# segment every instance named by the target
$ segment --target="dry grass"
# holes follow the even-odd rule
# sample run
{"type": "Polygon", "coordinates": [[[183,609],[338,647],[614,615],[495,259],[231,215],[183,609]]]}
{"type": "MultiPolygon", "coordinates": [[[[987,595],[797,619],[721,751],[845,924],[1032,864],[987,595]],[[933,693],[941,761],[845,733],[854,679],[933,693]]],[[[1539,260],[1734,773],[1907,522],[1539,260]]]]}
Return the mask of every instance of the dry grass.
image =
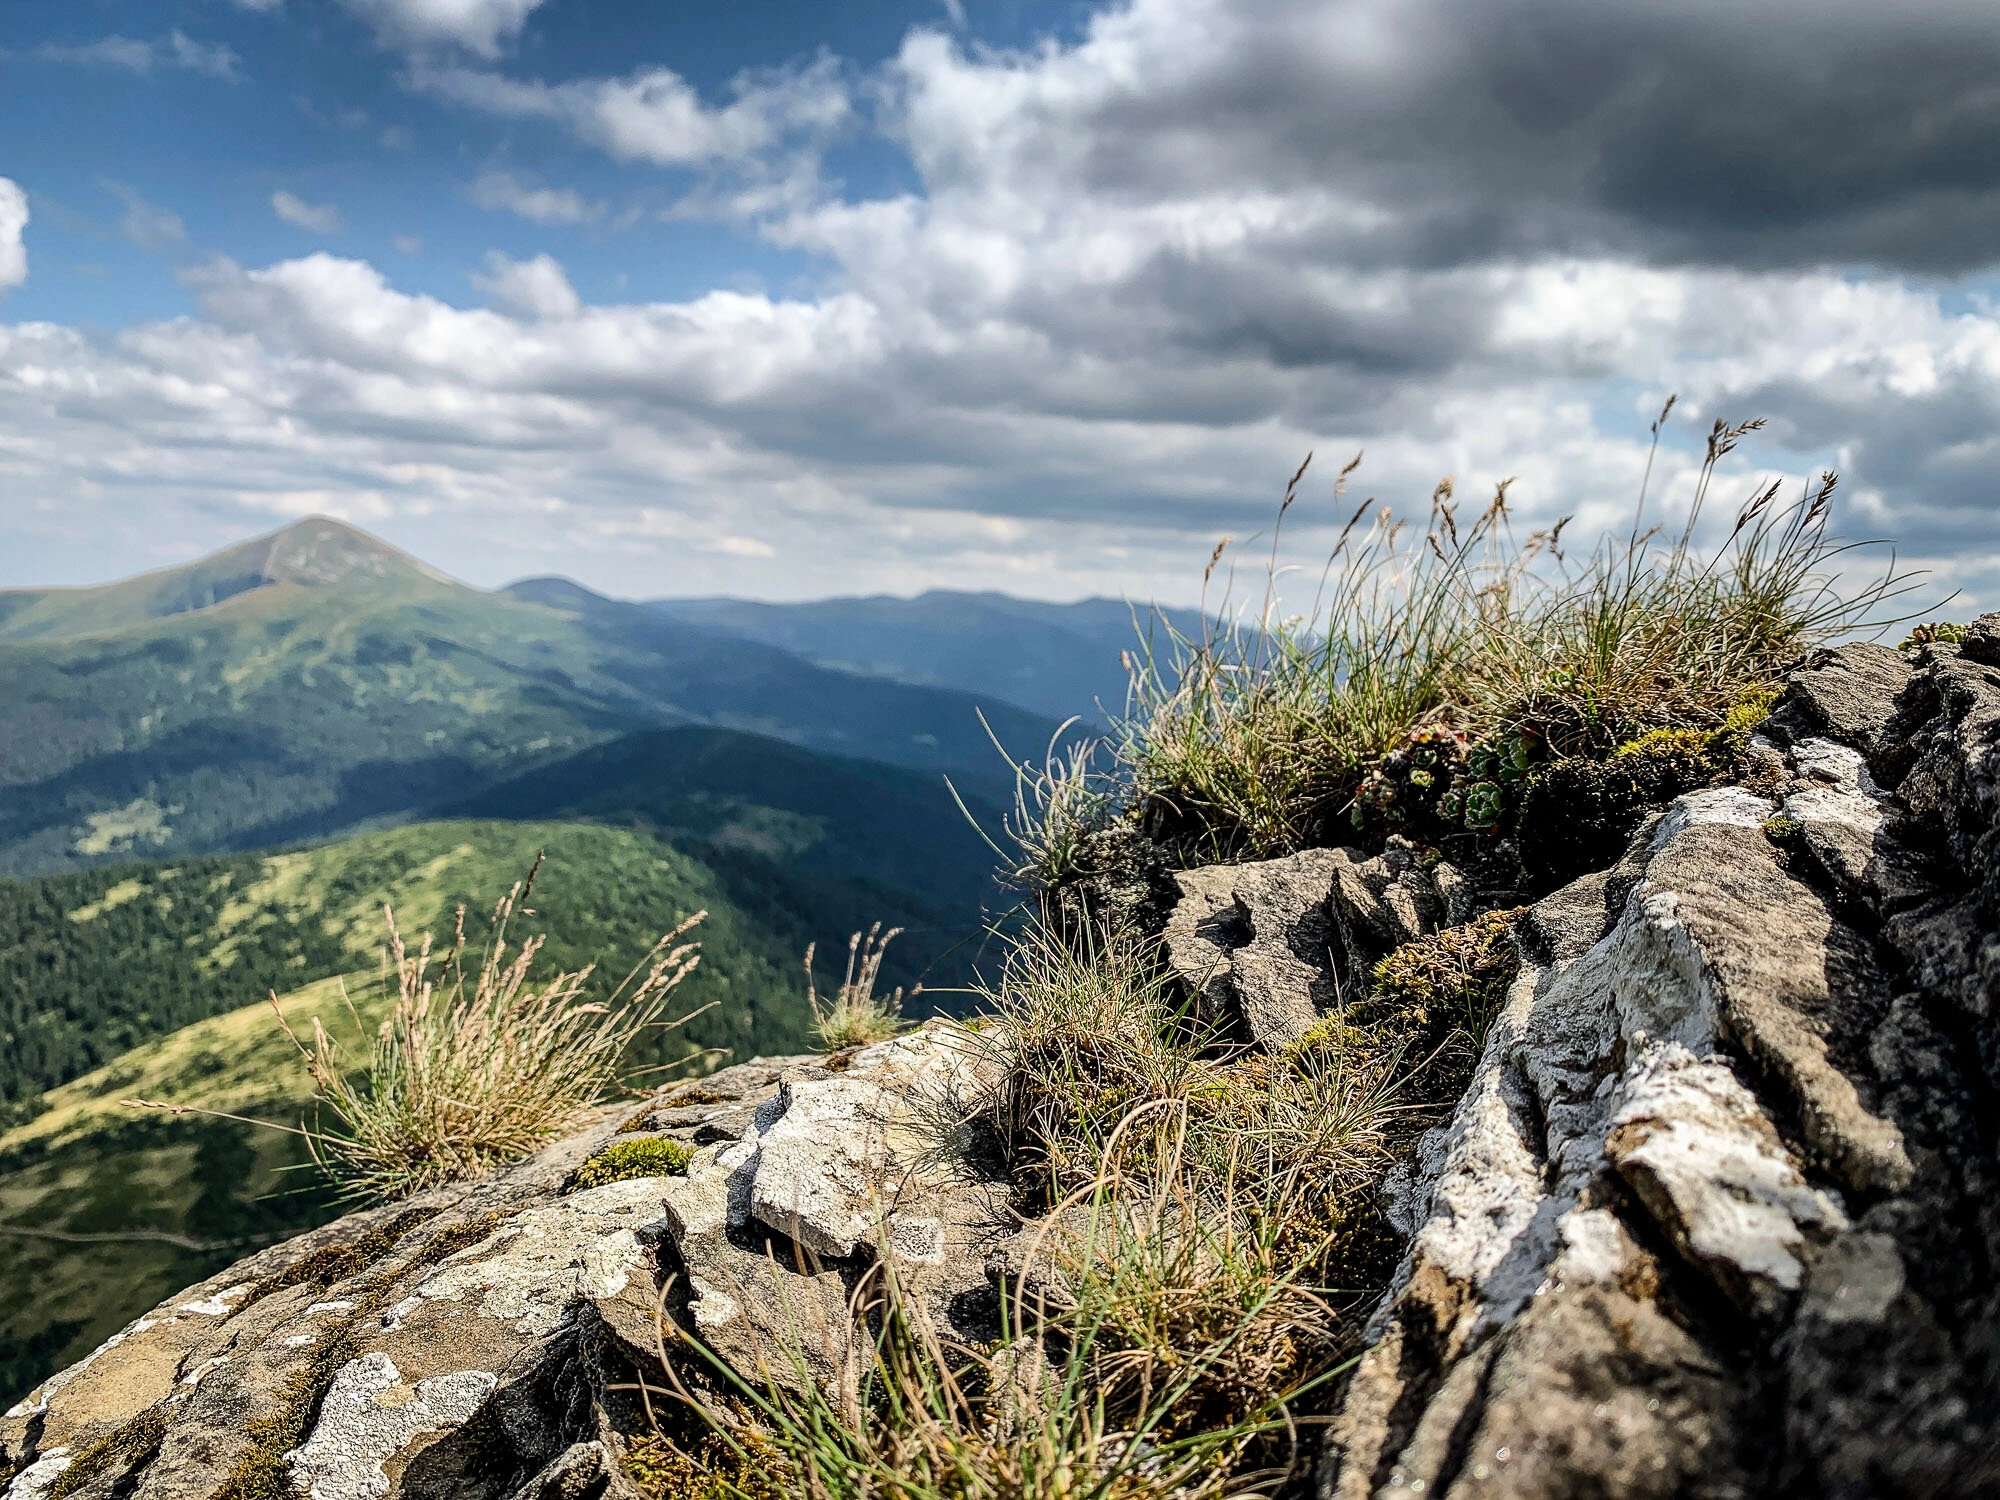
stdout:
{"type": "Polygon", "coordinates": [[[817,990],[813,967],[815,946],[809,944],[804,959],[809,1003],[818,1036],[824,1048],[830,1052],[889,1039],[907,1028],[901,1013],[904,1001],[923,992],[921,984],[911,989],[907,997],[901,987],[887,994],[877,994],[875,988],[886,947],[904,929],[891,927],[885,934],[876,922],[865,935],[858,931],[849,938],[845,975],[831,1000],[823,1000],[817,990]]]}
{"type": "MultiPolygon", "coordinates": [[[[1716,726],[1730,702],[1775,683],[1784,666],[1812,643],[1872,623],[1912,585],[1894,566],[1859,586],[1842,583],[1838,570],[1849,549],[1828,534],[1833,474],[1785,503],[1774,483],[1749,495],[1722,540],[1703,542],[1717,465],[1758,422],[1712,429],[1695,493],[1675,530],[1649,524],[1643,487],[1629,527],[1579,558],[1562,550],[1566,521],[1517,541],[1511,526],[1505,483],[1476,515],[1461,518],[1449,479],[1438,487],[1421,527],[1367,501],[1354,511],[1327,560],[1310,610],[1282,618],[1275,600],[1279,532],[1298,495],[1303,465],[1281,503],[1261,609],[1200,639],[1172,636],[1164,659],[1149,651],[1136,668],[1133,709],[1121,729],[1120,758],[1155,829],[1202,857],[1265,856],[1331,839],[1371,770],[1430,727],[1508,755],[1600,755],[1652,728],[1716,726]]],[[[1347,465],[1335,487],[1337,501],[1356,464],[1347,465]]]]}
{"type": "Polygon", "coordinates": [[[530,981],[541,936],[510,947],[508,928],[532,889],[533,872],[495,905],[484,949],[468,954],[461,907],[451,944],[439,954],[428,934],[410,954],[389,910],[385,981],[395,996],[389,1015],[375,1032],[365,1067],[352,1072],[340,1048],[316,1018],[309,1043],[280,1018],[313,1082],[316,1100],[338,1120],[338,1129],[307,1132],[318,1164],[352,1197],[394,1197],[441,1183],[478,1177],[498,1164],[526,1156],[560,1133],[616,1083],[627,1047],[648,1028],[685,1022],[662,1020],[670,995],[699,963],[696,945],[681,941],[706,913],[696,913],[665,934],[613,994],[600,1002],[586,997],[592,968],[530,981]]]}
{"type": "Polygon", "coordinates": [[[1120,934],[1078,948],[1033,925],[1015,940],[986,1024],[966,1034],[1001,1063],[1005,1081],[973,1108],[999,1118],[1025,1193],[1040,1200],[1043,1225],[1001,1287],[1002,1338],[994,1347],[964,1348],[933,1323],[922,1299],[904,1297],[893,1258],[884,1254],[856,1289],[852,1312],[875,1336],[828,1385],[814,1381],[805,1351],[817,1332],[800,1327],[793,1380],[777,1386],[742,1377],[661,1316],[660,1362],[699,1429],[678,1445],[657,1428],[640,1455],[647,1473],[676,1476],[660,1496],[746,1497],[775,1476],[782,1493],[826,1500],[1192,1500],[1281,1493],[1304,1474],[1314,1396],[1354,1347],[1353,1294],[1328,1290],[1350,1220],[1413,1123],[1395,1099],[1403,1059],[1393,1047],[1351,1057],[1328,1047],[1285,1060],[1213,1049],[1172,1007],[1151,948],[1120,934]],[[698,1350],[726,1400],[681,1385],[668,1341],[698,1350]]]}
{"type": "MultiPolygon", "coordinates": [[[[886,1258],[856,1288],[854,1313],[875,1328],[873,1339],[831,1390],[812,1379],[802,1348],[793,1349],[794,1381],[770,1387],[747,1381],[660,1314],[658,1358],[671,1388],[642,1391],[682,1402],[702,1427],[695,1439],[677,1445],[659,1425],[636,1445],[644,1474],[668,1480],[647,1491],[663,1500],[760,1500],[774,1493],[816,1500],[1200,1500],[1276,1493],[1302,1471],[1305,1453],[1292,1405],[1314,1385],[1303,1360],[1270,1363],[1268,1337],[1280,1304],[1294,1317],[1307,1308],[1276,1285],[1247,1291],[1232,1317],[1227,1299],[1210,1295],[1195,1318],[1173,1317],[1177,1332],[1198,1322],[1202,1335],[1169,1363],[1133,1364],[1134,1270],[1144,1260],[1136,1237],[1122,1229],[1107,1235],[1099,1270],[1079,1279],[1080,1295],[1060,1308],[1024,1306],[1016,1290],[1003,1294],[1004,1338],[992,1349],[965,1348],[940,1331],[920,1299],[905,1296],[893,1260],[886,1258]],[[705,1360],[727,1396],[697,1395],[680,1379],[670,1341],[705,1360]],[[1233,1415],[1213,1417],[1207,1392],[1227,1386],[1242,1391],[1233,1415]],[[1255,1366],[1254,1386],[1240,1378],[1255,1366]]],[[[1211,1270],[1201,1257],[1182,1257],[1179,1278],[1167,1267],[1168,1298],[1185,1291],[1187,1274],[1211,1270]]]]}

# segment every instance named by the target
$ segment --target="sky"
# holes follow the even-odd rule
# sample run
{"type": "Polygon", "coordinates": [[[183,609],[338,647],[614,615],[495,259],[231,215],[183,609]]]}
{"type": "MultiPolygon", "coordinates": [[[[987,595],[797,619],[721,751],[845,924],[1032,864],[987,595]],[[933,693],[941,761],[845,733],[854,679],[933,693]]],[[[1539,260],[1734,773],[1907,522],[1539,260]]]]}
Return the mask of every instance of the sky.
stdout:
{"type": "Polygon", "coordinates": [[[1285,524],[1285,558],[1309,559],[1367,495],[1420,515],[1441,476],[1477,495],[1504,479],[1518,527],[1574,516],[1572,540],[1629,518],[1663,398],[1677,395],[1652,484],[1656,515],[1685,502],[1712,421],[1766,418],[1717,478],[1723,500],[1837,468],[1835,528],[1853,540],[1888,539],[1957,617],[2000,597],[2000,7],[1987,0],[1345,0],[651,4],[575,0],[0,0],[0,587],[91,583],[185,560],[313,513],[345,518],[480,586],[554,572],[625,597],[725,593],[777,599],[946,587],[1191,601],[1218,538],[1255,551],[1302,456],[1317,455],[1285,524]],[[1357,451],[1365,458],[1337,501],[1333,475],[1357,451]]]}

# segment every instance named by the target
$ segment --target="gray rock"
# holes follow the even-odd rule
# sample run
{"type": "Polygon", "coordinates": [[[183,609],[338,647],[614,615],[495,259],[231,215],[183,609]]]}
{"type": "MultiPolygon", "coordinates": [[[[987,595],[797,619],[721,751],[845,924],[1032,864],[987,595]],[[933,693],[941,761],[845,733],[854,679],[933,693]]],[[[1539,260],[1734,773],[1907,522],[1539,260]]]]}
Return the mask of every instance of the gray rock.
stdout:
{"type": "Polygon", "coordinates": [[[2000,1294],[1976,1272],[2000,1251],[2000,1183],[1975,1103],[2000,1085],[2000,1048],[1990,1040],[2000,871],[2000,676],[1966,653],[1934,653],[1920,669],[1881,648],[1850,647],[1822,655],[1792,677],[1776,726],[1785,746],[1755,785],[1691,793],[1639,837],[1620,868],[1583,879],[1537,904],[1526,925],[1526,961],[1453,1121],[1424,1140],[1398,1189],[1412,1240],[1336,1418],[1321,1480],[1322,1496],[1695,1495],[1969,1496],[2000,1491],[2000,1294]]]}
{"type": "Polygon", "coordinates": [[[1989,613],[1980,616],[1970,623],[1960,644],[1960,655],[1971,661],[1987,666],[2000,667],[2000,613],[1989,613]]]}
{"type": "Polygon", "coordinates": [[[913,1033],[863,1049],[841,1074],[784,1084],[781,1113],[757,1137],[749,1210],[764,1226],[797,1242],[807,1253],[842,1260],[876,1244],[885,1228],[891,1245],[899,1238],[898,1221],[936,1217],[929,1200],[960,1174],[962,1164],[939,1144],[956,1124],[976,1111],[998,1079],[998,1062],[972,1034],[948,1023],[933,1022],[913,1033]]]}
{"type": "MultiPolygon", "coordinates": [[[[1278,1051],[1346,998],[1365,994],[1373,965],[1393,949],[1438,928],[1448,904],[1406,847],[1393,847],[1370,860],[1348,849],[1310,850],[1276,860],[1179,872],[1173,877],[1182,894],[1166,923],[1164,941],[1169,963],[1196,996],[1198,1015],[1211,1026],[1239,1019],[1254,1042],[1278,1051]]],[[[1446,877],[1456,891],[1463,884],[1451,870],[1446,877]]]]}
{"type": "Polygon", "coordinates": [[[1859,751],[1872,762],[1889,748],[1901,695],[1909,683],[1914,666],[1904,654],[1888,647],[1867,643],[1854,643],[1818,653],[1803,669],[1792,674],[1774,716],[1781,725],[1802,725],[1808,733],[1828,736],[1859,751]]]}

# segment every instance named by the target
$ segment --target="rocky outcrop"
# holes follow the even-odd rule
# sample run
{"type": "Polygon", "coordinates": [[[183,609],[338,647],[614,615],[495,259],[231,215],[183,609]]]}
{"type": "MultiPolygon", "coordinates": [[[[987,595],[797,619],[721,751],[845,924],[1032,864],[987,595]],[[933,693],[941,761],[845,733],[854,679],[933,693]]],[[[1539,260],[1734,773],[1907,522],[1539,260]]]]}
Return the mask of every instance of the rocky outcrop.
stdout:
{"type": "Polygon", "coordinates": [[[695,1331],[744,1378],[781,1384],[840,1378],[851,1350],[850,1295],[877,1255],[896,1257],[903,1283],[963,1338],[992,1337],[983,1261],[1016,1224],[991,1186],[923,1122],[963,1113],[987,1066],[960,1028],[938,1023],[843,1058],[754,1061],[663,1092],[647,1110],[604,1113],[537,1157],[485,1183],[358,1214],[251,1259],[144,1316],[0,1417],[10,1500],[65,1494],[171,1500],[299,1494],[326,1500],[626,1493],[607,1407],[626,1362],[648,1358],[676,1322],[695,1331]],[[685,1172],[572,1190],[578,1168],[609,1143],[655,1136],[695,1148],[685,1172]]]}
{"type": "Polygon", "coordinates": [[[1373,965],[1397,947],[1466,916],[1462,881],[1448,864],[1423,870],[1410,846],[1399,840],[1373,859],[1353,849],[1315,849],[1275,860],[1178,872],[1172,877],[1181,895],[1167,919],[1163,940],[1169,963],[1194,995],[1199,1018],[1219,1031],[1238,1024],[1257,1045],[1278,1051],[1343,1002],[1366,994],[1373,965]]]}
{"type": "Polygon", "coordinates": [[[1523,938],[1523,967],[1458,1111],[1425,1139],[1398,1209],[1411,1243],[1338,1417],[1321,1476],[1325,1500],[1371,1496],[1976,1495],[2000,1492],[2000,1214],[1995,1152],[2000,891],[2000,653],[1932,647],[1917,661],[1870,645],[1827,652],[1799,670],[1753,748],[1754,782],[1683,795],[1641,832],[1621,864],[1560,889],[1533,908],[1523,938]]]}
{"type": "MultiPolygon", "coordinates": [[[[1322,1500],[1412,1496],[1969,1496],[2000,1493],[2000,622],[1990,615],[1954,646],[1840,648],[1803,663],[1750,745],[1743,775],[1656,807],[1618,862],[1546,894],[1517,925],[1520,965],[1462,1098],[1382,1182],[1380,1212],[1404,1250],[1333,1410],[1313,1486],[1322,1500]]],[[[51,1495],[162,1497],[594,1496],[624,1494],[617,1388],[684,1329],[743,1379],[795,1390],[850,1381],[867,1348],[856,1316],[882,1259],[955,1341],[994,1350],[993,1380],[1029,1392],[1046,1367],[1000,1341],[997,1286],[1055,1276],[968,1129],[969,1104],[994,1088],[996,1054],[962,1028],[934,1022],[909,1036],[833,1059],[758,1060],[662,1092],[635,1115],[603,1114],[537,1158],[478,1186],[361,1213],[248,1261],[143,1317],[0,1419],[10,1500],[51,1495]],[[618,1139],[668,1138],[687,1148],[682,1170],[575,1190],[578,1167],[618,1139]]],[[[1395,841],[1377,856],[1343,848],[1175,874],[1164,951],[1216,1035],[1275,1053],[1367,986],[1376,964],[1401,945],[1474,916],[1474,894],[1452,868],[1395,841]]]]}

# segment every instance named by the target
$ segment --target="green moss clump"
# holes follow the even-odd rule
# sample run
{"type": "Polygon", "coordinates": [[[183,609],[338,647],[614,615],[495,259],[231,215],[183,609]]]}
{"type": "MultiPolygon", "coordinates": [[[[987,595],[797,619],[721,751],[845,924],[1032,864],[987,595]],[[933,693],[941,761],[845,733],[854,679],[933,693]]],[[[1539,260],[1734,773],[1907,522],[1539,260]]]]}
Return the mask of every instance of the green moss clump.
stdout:
{"type": "Polygon", "coordinates": [[[738,1428],[732,1443],[711,1432],[694,1445],[693,1457],[676,1447],[663,1434],[651,1433],[627,1440],[623,1469],[644,1500],[784,1500],[793,1493],[794,1468],[770,1438],[752,1429],[738,1428]]]}
{"type": "MultiPolygon", "coordinates": [[[[1753,691],[1744,695],[1727,711],[1720,733],[1740,738],[1746,744],[1748,734],[1770,716],[1781,694],[1775,689],[1753,691]]],[[[1740,742],[1736,747],[1739,753],[1742,746],[1740,742]]]]}
{"type": "Polygon", "coordinates": [[[617,1133],[622,1134],[639,1132],[649,1128],[647,1122],[653,1114],[661,1110],[730,1103],[729,1097],[697,1084],[687,1084],[660,1099],[652,1100],[618,1126],[617,1133]]]}
{"type": "Polygon", "coordinates": [[[508,1215],[498,1211],[491,1211],[446,1227],[439,1231],[422,1245],[412,1265],[431,1265],[441,1261],[457,1251],[485,1240],[508,1215]]]}
{"type": "Polygon", "coordinates": [[[579,1167],[572,1185],[573,1190],[589,1189],[628,1179],[683,1174],[693,1154],[692,1148],[678,1141],[656,1137],[639,1140],[618,1142],[593,1155],[579,1167]]]}
{"type": "Polygon", "coordinates": [[[1900,651],[1909,651],[1921,646],[1934,643],[1955,644],[1962,642],[1967,629],[1967,625],[1951,622],[1928,622],[1914,627],[1906,638],[1897,646],[1900,651]]]}
{"type": "Polygon", "coordinates": [[[661,1107],[677,1108],[720,1104],[730,1102],[728,1097],[714,1090],[698,1084],[688,1084],[676,1090],[662,1101],[661,1107]]]}
{"type": "Polygon", "coordinates": [[[1781,843],[1799,836],[1803,831],[1803,826],[1796,820],[1781,813],[1765,820],[1762,826],[1766,835],[1775,842],[1781,843]]]}
{"type": "Polygon", "coordinates": [[[1402,945],[1374,968],[1372,1007],[1398,1009],[1428,1032],[1462,1030],[1477,1046],[1518,970],[1518,954],[1512,939],[1514,925],[1527,908],[1489,911],[1468,923],[1402,945]]]}
{"type": "Polygon", "coordinates": [[[1747,747],[1751,731],[1770,714],[1779,694],[1759,689],[1740,698],[1725,713],[1721,724],[1706,728],[1674,727],[1657,729],[1617,747],[1607,761],[1564,758],[1530,775],[1517,824],[1522,863],[1530,878],[1549,887],[1616,862],[1645,813],[1687,792],[1709,785],[1734,772],[1747,747]]]}
{"type": "Polygon", "coordinates": [[[279,1388],[267,1414],[253,1417],[245,1424],[250,1446],[234,1465],[212,1500],[292,1500],[291,1474],[283,1456],[302,1443],[323,1400],[341,1367],[360,1352],[352,1331],[355,1317],[337,1331],[321,1340],[306,1365],[293,1372],[279,1388]]]}
{"type": "Polygon", "coordinates": [[[129,1473],[150,1463],[158,1454],[167,1426],[166,1402],[162,1401],[150,1407],[76,1455],[47,1492],[48,1500],[59,1500],[87,1486],[117,1465],[123,1473],[129,1473]]]}

